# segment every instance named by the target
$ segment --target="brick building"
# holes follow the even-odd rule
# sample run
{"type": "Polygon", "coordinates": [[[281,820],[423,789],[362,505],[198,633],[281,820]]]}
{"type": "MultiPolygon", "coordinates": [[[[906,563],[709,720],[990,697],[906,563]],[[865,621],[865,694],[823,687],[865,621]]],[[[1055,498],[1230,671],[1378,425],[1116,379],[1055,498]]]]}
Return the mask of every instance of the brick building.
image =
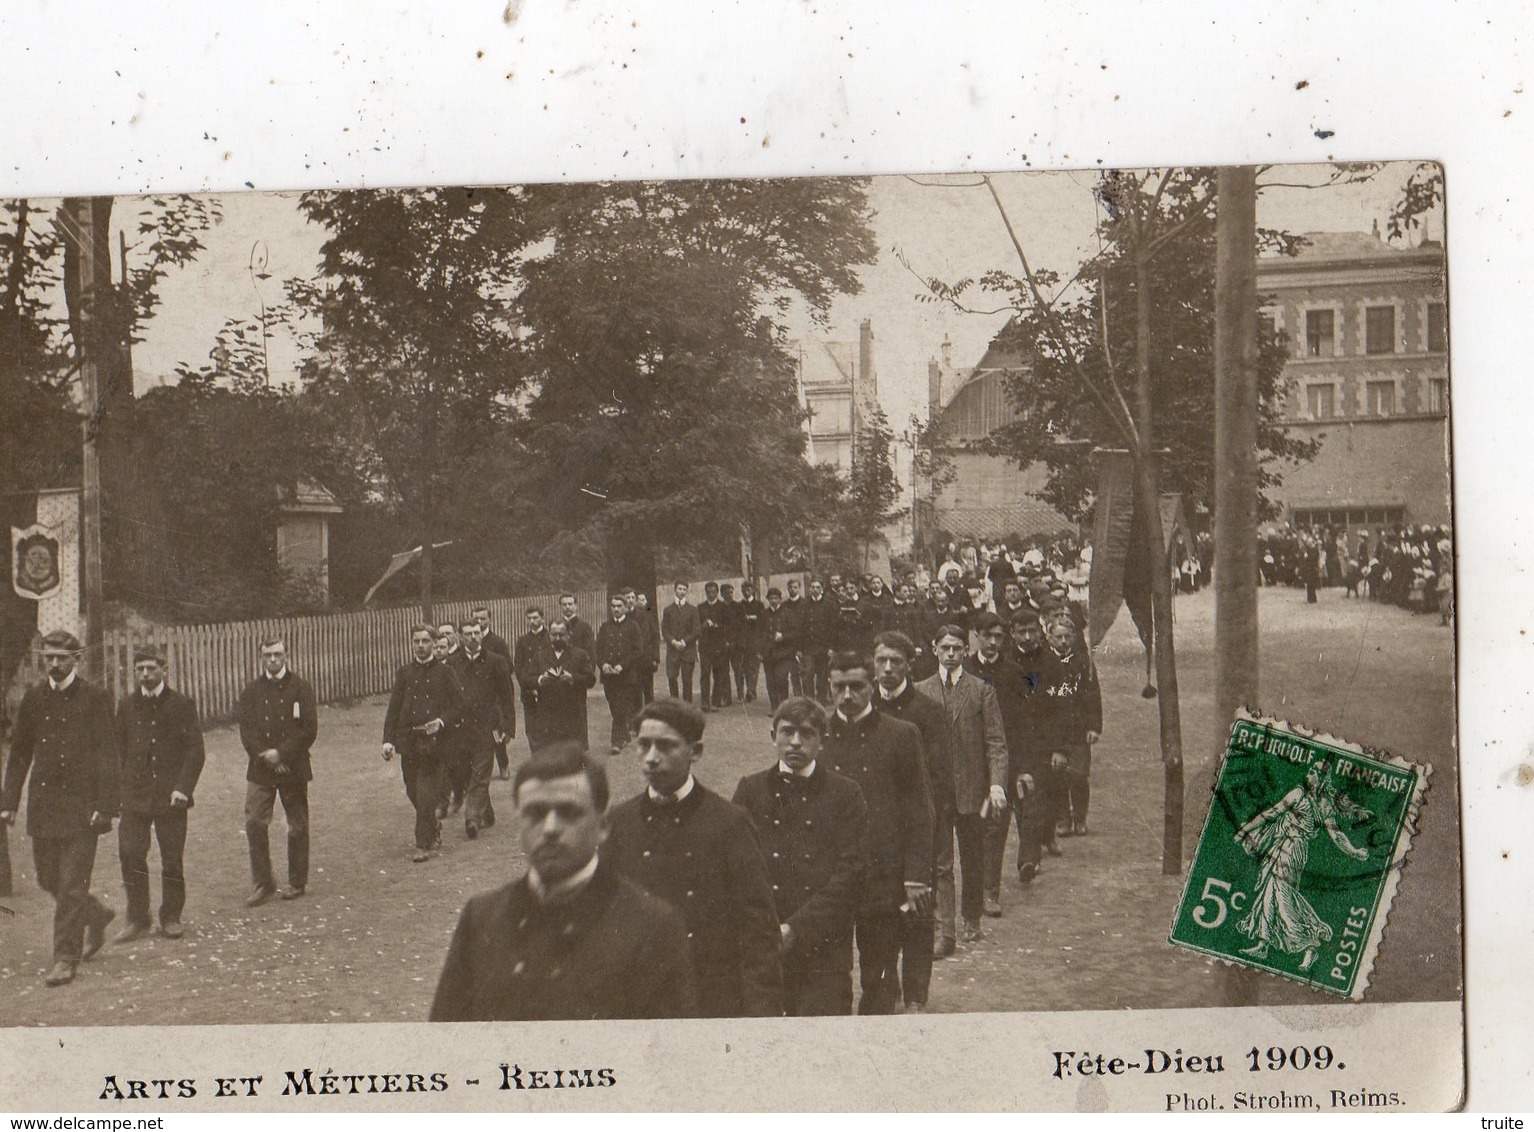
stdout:
{"type": "Polygon", "coordinates": [[[1286,366],[1285,424],[1294,435],[1323,440],[1315,460],[1282,471],[1282,484],[1270,493],[1290,522],[1355,528],[1404,523],[1447,524],[1449,520],[1447,318],[1445,300],[1445,256],[1442,244],[1424,241],[1419,247],[1398,247],[1385,243],[1376,232],[1309,232],[1298,256],[1265,258],[1259,262],[1258,283],[1265,318],[1288,335],[1291,356],[1286,366]]]}

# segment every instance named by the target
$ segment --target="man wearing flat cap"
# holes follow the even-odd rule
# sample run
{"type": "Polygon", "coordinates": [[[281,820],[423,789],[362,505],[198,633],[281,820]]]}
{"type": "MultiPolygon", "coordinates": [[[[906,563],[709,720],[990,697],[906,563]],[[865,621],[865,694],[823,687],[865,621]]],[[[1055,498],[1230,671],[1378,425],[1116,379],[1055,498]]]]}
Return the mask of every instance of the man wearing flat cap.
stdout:
{"type": "Polygon", "coordinates": [[[0,801],[0,821],[13,824],[27,775],[31,770],[26,831],[32,839],[38,885],[54,897],[53,963],[44,980],[51,987],[73,982],[79,962],[92,957],[103,946],[105,929],[116,914],[89,892],[99,835],[109,832],[118,810],[118,754],[110,700],[104,691],[84,681],[75,670],[83,646],[71,633],[55,630],[42,638],[42,655],[47,677],[27,691],[18,710],[0,801]]]}
{"type": "Polygon", "coordinates": [[[150,933],[150,879],[147,863],[151,834],[158,841],[162,875],[161,903],[158,917],[161,933],[172,940],[182,938],[181,916],[186,898],[183,862],[189,811],[205,759],[205,749],[195,704],[189,697],[170,688],[166,682],[166,657],[153,645],[134,651],[135,692],[123,698],[117,713],[122,809],[118,840],[120,862],[127,903],[127,923],[113,942],[125,945],[150,933]]]}

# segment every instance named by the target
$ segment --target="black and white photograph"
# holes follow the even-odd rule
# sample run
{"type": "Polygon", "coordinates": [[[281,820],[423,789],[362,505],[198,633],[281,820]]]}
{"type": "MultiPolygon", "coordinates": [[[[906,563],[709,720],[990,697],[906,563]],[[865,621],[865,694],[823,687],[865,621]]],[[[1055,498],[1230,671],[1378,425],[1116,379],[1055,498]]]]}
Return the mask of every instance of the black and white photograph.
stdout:
{"type": "MultiPolygon", "coordinates": [[[[39,1035],[100,1042],[57,1103],[154,1102],[201,1111],[249,1070],[248,1112],[340,1095],[342,1109],[504,1109],[560,1068],[581,1107],[664,1107],[664,1074],[635,1093],[637,1035],[662,1035],[718,1074],[734,1047],[771,1060],[797,1041],[839,1060],[878,1046],[903,1067],[937,1044],[1010,1040],[1028,1067],[958,1107],[1363,1110],[1454,1108],[1466,1087],[1466,876],[1462,843],[1458,449],[1451,438],[1449,215],[1460,181],[1434,150],[1397,147],[1386,156],[1113,165],[1090,156],[894,170],[592,176],[234,188],[0,195],[0,522],[10,541],[0,615],[0,1040],[25,1060],[39,1035]],[[1246,716],[1421,774],[1399,841],[1379,851],[1369,809],[1308,786],[1217,791],[1233,721],[1246,716]],[[1388,872],[1378,910],[1325,898],[1371,869],[1388,872]],[[1214,806],[1238,836],[1210,856],[1200,839],[1214,806]],[[152,1083],[133,1055],[150,1039],[171,1053],[152,1083]],[[1173,945],[1189,922],[1241,945],[1173,945]],[[1366,967],[1351,1003],[1325,984],[1366,967]],[[416,1052],[378,1058],[400,1034],[416,1052]]],[[[782,1106],[898,1104],[826,1079],[782,1106]]],[[[761,1085],[742,1078],[678,1106],[761,1107],[761,1085]]],[[[18,1097],[55,1095],[11,1061],[18,1097]]]]}

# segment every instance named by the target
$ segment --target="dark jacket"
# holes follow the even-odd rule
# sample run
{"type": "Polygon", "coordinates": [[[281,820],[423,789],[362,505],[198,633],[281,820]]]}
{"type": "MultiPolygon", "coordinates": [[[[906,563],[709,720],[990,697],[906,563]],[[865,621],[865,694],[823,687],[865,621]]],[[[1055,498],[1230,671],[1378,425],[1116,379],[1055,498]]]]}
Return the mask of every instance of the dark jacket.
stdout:
{"type": "Polygon", "coordinates": [[[766,604],[759,599],[742,599],[736,605],[739,622],[737,641],[739,648],[748,654],[760,655],[763,650],[763,639],[764,617],[767,611],[766,604]]]}
{"type": "Polygon", "coordinates": [[[778,919],[767,868],[749,815],[695,781],[689,796],[665,810],[653,803],[647,791],[613,809],[605,852],[622,874],[679,910],[686,922],[698,984],[701,1014],[708,1017],[779,1016],[784,1011],[778,919]]]}
{"type": "Polygon", "coordinates": [[[498,655],[505,659],[510,666],[513,662],[513,656],[511,648],[505,639],[491,629],[484,634],[482,646],[485,651],[498,655]]]}
{"type": "Polygon", "coordinates": [[[696,660],[701,624],[696,607],[690,604],[673,604],[665,607],[661,615],[661,634],[667,645],[668,653],[678,653],[686,660],[696,660]],[[672,642],[678,640],[683,641],[683,647],[679,650],[672,642]]]}
{"type": "Polygon", "coordinates": [[[119,813],[119,757],[110,701],[106,693],[77,675],[68,688],[56,692],[46,680],[27,690],[18,708],[0,798],[0,810],[16,813],[29,768],[32,772],[27,804],[27,833],[34,838],[68,838],[91,832],[90,818],[94,812],[110,819],[119,813]]]}
{"type": "Polygon", "coordinates": [[[917,691],[941,703],[949,728],[953,770],[955,810],[961,814],[975,814],[981,811],[993,785],[1008,787],[1009,760],[999,702],[993,689],[986,681],[963,673],[951,693],[944,691],[942,670],[917,684],[917,691]]]}
{"type": "Polygon", "coordinates": [[[854,918],[862,888],[867,830],[866,806],[856,782],[829,771],[817,763],[811,775],[801,778],[783,773],[778,765],[740,779],[733,801],[749,814],[766,856],[779,923],[789,923],[795,937],[793,951],[803,959],[814,952],[818,961],[806,964],[817,970],[850,971],[854,918]]]}
{"type": "Polygon", "coordinates": [[[802,646],[802,619],[786,603],[775,610],[769,606],[763,612],[760,649],[764,660],[770,663],[791,660],[802,646]],[[781,640],[774,638],[781,633],[781,640]]]}
{"type": "Polygon", "coordinates": [[[1043,644],[1035,654],[1025,654],[1014,648],[1008,654],[1010,662],[1021,678],[1021,693],[1012,703],[1010,713],[1007,702],[1003,702],[1004,725],[1007,729],[1013,777],[1026,773],[1034,776],[1036,780],[1050,765],[1050,752],[1039,743],[1042,730],[1041,717],[1050,708],[1050,699],[1045,690],[1045,669],[1054,654],[1043,644]],[[1012,742],[1014,730],[1018,736],[1017,743],[1012,742]],[[1008,723],[1009,713],[1014,719],[1008,723]]]}
{"type": "Polygon", "coordinates": [[[646,656],[643,631],[635,618],[629,615],[621,621],[610,619],[603,623],[597,634],[594,661],[599,671],[605,665],[621,666],[622,672],[615,674],[601,673],[602,684],[618,686],[639,684],[639,667],[645,662],[646,656]]]}
{"type": "Polygon", "coordinates": [[[862,657],[868,656],[872,649],[872,641],[875,634],[871,623],[858,603],[843,600],[838,606],[836,617],[831,626],[829,649],[833,651],[851,651],[862,657]]]}
{"type": "Polygon", "coordinates": [[[248,754],[247,781],[268,787],[308,781],[312,778],[310,750],[317,736],[317,705],[313,688],[288,668],[280,679],[272,679],[263,674],[246,686],[240,698],[238,714],[241,743],[248,754]],[[280,759],[278,767],[270,767],[258,757],[261,751],[276,748],[280,759]]]}
{"type": "Polygon", "coordinates": [[[463,696],[463,712],[459,730],[470,745],[490,743],[493,731],[500,730],[511,736],[516,735],[516,712],[510,667],[505,659],[482,648],[477,657],[472,658],[461,648],[448,657],[448,662],[458,680],[463,696]]]}
{"type": "Polygon", "coordinates": [[[803,614],[805,619],[804,644],[815,656],[817,663],[824,663],[827,654],[832,646],[832,638],[838,617],[838,602],[828,596],[818,600],[811,598],[804,598],[803,614]]]}
{"type": "Polygon", "coordinates": [[[124,813],[159,814],[171,812],[170,796],[173,790],[184,794],[189,808],[205,761],[205,746],[194,701],[164,684],[158,696],[150,697],[136,691],[122,699],[116,718],[120,760],[121,807],[124,813]]]}
{"type": "Polygon", "coordinates": [[[537,633],[529,632],[522,634],[516,641],[514,671],[524,704],[536,704],[538,700],[538,676],[552,664],[552,648],[547,628],[537,633]]]}
{"type": "Polygon", "coordinates": [[[876,707],[866,718],[852,723],[833,712],[821,756],[827,769],[853,779],[860,787],[867,805],[869,827],[867,869],[861,910],[891,912],[905,902],[904,883],[931,884],[934,812],[926,769],[923,762],[921,734],[916,726],[886,715],[876,707]]]}
{"type": "Polygon", "coordinates": [[[942,705],[916,689],[915,683],[908,679],[905,687],[895,699],[885,699],[879,691],[878,709],[893,718],[915,725],[921,733],[923,759],[936,816],[940,817],[954,809],[953,760],[948,726],[942,705]]]}
{"type": "Polygon", "coordinates": [[[1045,659],[1042,671],[1042,689],[1045,699],[1037,720],[1036,741],[1046,754],[1086,744],[1086,731],[1102,731],[1102,705],[1095,667],[1088,658],[1077,652],[1063,659],[1051,651],[1045,659]]]}
{"type": "Polygon", "coordinates": [[[589,655],[595,655],[595,633],[590,624],[577,615],[564,623],[568,626],[570,644],[585,651],[589,655]]]}
{"type": "Polygon", "coordinates": [[[988,684],[995,693],[1001,712],[1002,726],[1009,758],[1009,780],[1014,780],[1018,773],[1034,773],[1036,767],[1029,763],[1026,753],[1032,719],[1032,702],[1038,681],[1031,685],[1007,653],[1003,652],[994,663],[984,664],[977,653],[966,657],[964,671],[988,684]]]}
{"type": "Polygon", "coordinates": [[[596,682],[594,665],[589,653],[570,645],[559,658],[551,649],[546,659],[548,666],[538,678],[538,728],[541,742],[576,740],[584,746],[589,746],[587,706],[587,693],[596,682]]]}
{"type": "Polygon", "coordinates": [[[697,1015],[697,996],[684,925],[676,911],[623,878],[604,858],[587,887],[567,901],[543,906],[529,888],[526,877],[494,891],[473,897],[464,907],[454,931],[429,1015],[431,1021],[528,1021],[677,1018],[697,1015]]]}
{"type": "Polygon", "coordinates": [[[734,615],[732,604],[720,600],[712,603],[706,601],[697,607],[700,622],[699,643],[700,653],[706,657],[722,656],[727,654],[734,615]]]}
{"type": "Polygon", "coordinates": [[[384,722],[383,741],[392,744],[402,752],[410,752],[422,757],[438,757],[447,753],[462,717],[463,695],[455,676],[447,664],[434,660],[424,663],[411,660],[398,670],[384,722]],[[446,726],[433,737],[418,730],[433,719],[440,719],[446,726]]]}

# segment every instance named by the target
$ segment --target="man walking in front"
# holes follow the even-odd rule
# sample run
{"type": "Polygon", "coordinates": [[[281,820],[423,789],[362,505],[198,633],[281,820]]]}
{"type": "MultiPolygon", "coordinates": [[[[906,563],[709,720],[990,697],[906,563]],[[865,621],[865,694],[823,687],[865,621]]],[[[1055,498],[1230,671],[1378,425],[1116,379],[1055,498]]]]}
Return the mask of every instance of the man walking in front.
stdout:
{"type": "Polygon", "coordinates": [[[603,623],[597,635],[595,660],[611,714],[610,753],[616,755],[626,746],[631,737],[630,724],[643,703],[639,682],[639,673],[645,654],[643,633],[636,621],[629,616],[627,603],[621,591],[610,598],[610,618],[603,623]]]}
{"type": "Polygon", "coordinates": [[[240,738],[248,757],[245,820],[253,885],[246,907],[261,906],[277,892],[271,864],[268,831],[276,799],[280,796],[288,829],[287,842],[288,885],[280,894],[285,900],[301,897],[306,889],[309,864],[309,814],[307,786],[312,777],[310,752],[317,735],[317,703],[309,683],[289,669],[285,642],[276,636],[265,638],[260,647],[261,674],[243,690],[238,709],[240,738]]]}
{"type": "Polygon", "coordinates": [[[663,611],[661,622],[661,634],[666,643],[666,667],[670,698],[693,702],[693,673],[698,660],[698,640],[701,627],[697,609],[687,602],[689,588],[686,582],[677,582],[674,587],[674,604],[663,611]]]}
{"type": "Polygon", "coordinates": [[[412,660],[398,670],[384,722],[382,756],[386,762],[399,753],[407,794],[416,812],[414,862],[421,863],[429,860],[440,843],[440,823],[437,811],[444,776],[450,730],[461,720],[462,696],[456,679],[447,667],[434,659],[435,632],[430,625],[418,624],[411,629],[412,660]]]}
{"type": "Polygon", "coordinates": [[[698,608],[700,623],[699,646],[700,666],[700,707],[705,712],[731,705],[729,665],[729,635],[731,610],[720,598],[720,588],[716,582],[705,582],[705,601],[698,608]]]}
{"type": "Polygon", "coordinates": [[[495,823],[495,814],[489,798],[489,785],[497,746],[503,739],[515,736],[515,703],[510,669],[505,659],[483,648],[478,623],[466,620],[461,627],[461,648],[449,659],[464,696],[463,719],[458,731],[458,743],[469,764],[465,795],[465,834],[471,840],[495,823]]]}
{"type": "Polygon", "coordinates": [[[33,771],[28,792],[27,832],[32,839],[38,885],[54,898],[52,964],[44,980],[51,987],[72,982],[79,963],[99,951],[114,913],[89,892],[98,836],[109,831],[118,811],[119,763],[110,702],[105,692],[84,681],[75,670],[82,647],[72,634],[57,630],[44,636],[41,643],[46,679],[27,690],[18,709],[0,797],[0,822],[13,825],[29,770],[33,771]]]}
{"type": "Polygon", "coordinates": [[[189,810],[205,760],[205,747],[194,702],[166,685],[166,657],[154,647],[135,649],[134,664],[137,691],[123,698],[117,713],[122,809],[118,838],[119,856],[127,904],[126,925],[113,942],[129,943],[150,933],[150,878],[147,863],[151,834],[158,840],[162,879],[161,903],[158,917],[161,933],[172,940],[183,937],[181,919],[186,897],[183,863],[189,810]]]}
{"type": "Polygon", "coordinates": [[[543,610],[534,607],[526,613],[527,631],[517,638],[515,647],[514,668],[523,708],[524,729],[530,752],[536,753],[542,743],[545,729],[539,711],[539,676],[548,669],[552,653],[549,629],[545,626],[543,610]]]}
{"type": "MultiPolygon", "coordinates": [[[[480,627],[483,647],[489,653],[503,657],[510,668],[516,671],[512,650],[507,641],[494,631],[491,624],[488,608],[483,606],[476,606],[471,612],[471,616],[480,627]]],[[[495,758],[498,777],[504,779],[509,777],[509,736],[504,735],[496,743],[495,758]]],[[[528,722],[524,711],[524,723],[528,722]]]]}

